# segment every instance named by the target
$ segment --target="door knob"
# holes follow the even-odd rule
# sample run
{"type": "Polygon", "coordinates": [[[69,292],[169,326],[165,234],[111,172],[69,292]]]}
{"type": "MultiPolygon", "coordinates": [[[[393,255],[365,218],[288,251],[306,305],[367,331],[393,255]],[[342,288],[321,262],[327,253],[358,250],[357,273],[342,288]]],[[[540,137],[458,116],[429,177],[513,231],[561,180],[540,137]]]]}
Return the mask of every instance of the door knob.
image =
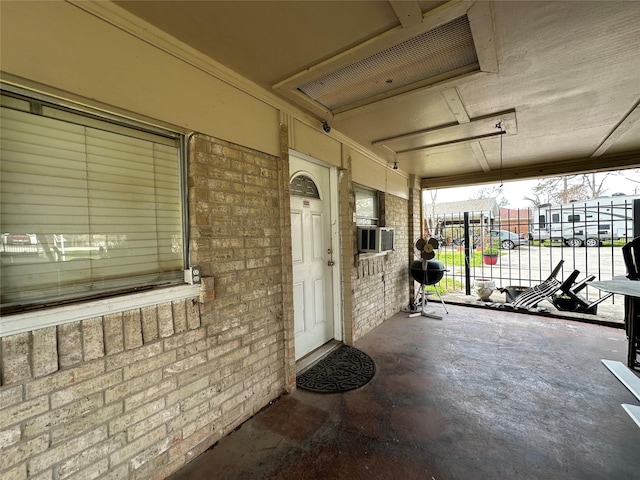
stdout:
{"type": "Polygon", "coordinates": [[[327,263],[328,266],[334,266],[335,262],[331,260],[330,259],[327,263]]]}

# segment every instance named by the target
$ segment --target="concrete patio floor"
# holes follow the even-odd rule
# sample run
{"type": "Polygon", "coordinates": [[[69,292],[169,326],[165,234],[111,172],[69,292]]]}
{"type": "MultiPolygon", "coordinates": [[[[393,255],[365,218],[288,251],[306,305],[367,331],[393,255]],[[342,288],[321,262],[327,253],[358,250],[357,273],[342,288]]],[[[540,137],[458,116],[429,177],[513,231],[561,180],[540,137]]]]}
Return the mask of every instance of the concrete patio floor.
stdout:
{"type": "Polygon", "coordinates": [[[360,389],[341,394],[317,394],[298,389],[266,408],[171,477],[176,480],[239,479],[409,479],[434,480],[473,479],[594,479],[623,480],[640,479],[640,429],[623,410],[620,403],[640,404],[601,362],[601,358],[625,362],[627,343],[623,329],[503,311],[448,305],[449,313],[441,320],[397,314],[355,344],[375,360],[377,371],[372,381],[360,389]]]}

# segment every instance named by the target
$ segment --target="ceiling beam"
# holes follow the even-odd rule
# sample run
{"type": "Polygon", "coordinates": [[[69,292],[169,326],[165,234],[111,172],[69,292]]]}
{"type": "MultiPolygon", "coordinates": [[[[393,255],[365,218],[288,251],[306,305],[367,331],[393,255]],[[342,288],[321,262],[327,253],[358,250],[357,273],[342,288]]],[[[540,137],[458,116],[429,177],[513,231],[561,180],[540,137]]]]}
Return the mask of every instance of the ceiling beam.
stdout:
{"type": "Polygon", "coordinates": [[[482,72],[499,74],[499,68],[496,48],[492,10],[492,2],[484,1],[475,2],[468,12],[469,22],[477,53],[478,60],[482,72]]]}
{"type": "Polygon", "coordinates": [[[450,88],[443,91],[442,94],[446,102],[453,114],[459,124],[472,122],[468,114],[459,93],[455,87],[454,88],[450,88]]]}
{"type": "Polygon", "coordinates": [[[503,131],[497,131],[489,133],[466,138],[458,139],[431,144],[426,146],[414,147],[395,151],[396,155],[400,155],[407,154],[445,147],[465,143],[476,143],[481,140],[483,140],[508,133],[503,131]]]}
{"type": "Polygon", "coordinates": [[[517,133],[516,110],[512,110],[470,120],[469,122],[428,129],[421,130],[373,141],[373,146],[385,145],[398,153],[439,147],[445,145],[467,142],[505,133],[512,135],[517,133]],[[405,148],[400,144],[407,141],[422,142],[422,145],[405,148]],[[502,127],[500,132],[495,129],[500,122],[502,127]]]}
{"type": "Polygon", "coordinates": [[[412,27],[422,21],[422,11],[417,1],[397,0],[389,0],[389,2],[399,20],[404,28],[412,27]]]}
{"type": "Polygon", "coordinates": [[[591,156],[594,157],[598,157],[602,155],[622,137],[626,132],[630,130],[632,126],[640,120],[640,101],[638,101],[633,108],[618,124],[594,152],[591,156]]]}
{"type": "MultiPolygon", "coordinates": [[[[443,90],[442,94],[445,100],[457,121],[461,124],[471,122],[471,119],[468,114],[456,87],[443,90]]],[[[481,145],[480,141],[472,141],[470,145],[475,157],[483,171],[487,173],[491,169],[489,165],[484,151],[481,145]]]]}
{"type": "Polygon", "coordinates": [[[491,170],[480,142],[479,141],[475,141],[470,144],[475,156],[477,159],[480,166],[485,173],[491,170]]]}
{"type": "Polygon", "coordinates": [[[473,172],[444,177],[422,177],[421,182],[421,188],[426,189],[466,186],[493,183],[498,183],[502,181],[513,181],[544,178],[571,174],[610,171],[637,167],[640,156],[640,150],[631,152],[612,155],[606,155],[596,158],[590,157],[565,160],[535,165],[506,168],[501,171],[492,171],[483,173],[473,172]]]}

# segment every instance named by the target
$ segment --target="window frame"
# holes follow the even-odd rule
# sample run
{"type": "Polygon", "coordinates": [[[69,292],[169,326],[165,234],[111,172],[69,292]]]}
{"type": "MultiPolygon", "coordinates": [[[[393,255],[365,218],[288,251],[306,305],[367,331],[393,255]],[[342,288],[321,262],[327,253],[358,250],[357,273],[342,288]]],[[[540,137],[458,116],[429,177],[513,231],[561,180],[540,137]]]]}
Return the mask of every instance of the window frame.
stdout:
{"type": "Polygon", "coordinates": [[[2,95],[29,102],[32,106],[27,113],[37,112],[38,105],[45,106],[85,118],[87,122],[96,121],[113,126],[112,132],[119,133],[118,127],[140,132],[140,138],[144,138],[144,134],[167,138],[176,142],[178,157],[177,176],[180,204],[180,229],[182,237],[181,268],[183,275],[167,284],[141,286],[108,291],[94,297],[79,297],[66,303],[60,296],[53,302],[46,299],[39,303],[27,304],[21,309],[2,314],[0,318],[0,337],[16,333],[78,320],[153,304],[164,303],[199,295],[199,285],[192,285],[189,258],[189,235],[188,220],[189,216],[187,135],[179,130],[154,125],[123,116],[110,113],[81,104],[0,82],[0,91],[2,95]]]}
{"type": "Polygon", "coordinates": [[[380,213],[381,208],[380,199],[380,192],[376,190],[358,185],[354,185],[354,206],[356,222],[356,226],[366,227],[367,226],[381,226],[380,213]],[[371,217],[358,215],[358,193],[372,197],[374,201],[374,215],[378,215],[371,217]]]}

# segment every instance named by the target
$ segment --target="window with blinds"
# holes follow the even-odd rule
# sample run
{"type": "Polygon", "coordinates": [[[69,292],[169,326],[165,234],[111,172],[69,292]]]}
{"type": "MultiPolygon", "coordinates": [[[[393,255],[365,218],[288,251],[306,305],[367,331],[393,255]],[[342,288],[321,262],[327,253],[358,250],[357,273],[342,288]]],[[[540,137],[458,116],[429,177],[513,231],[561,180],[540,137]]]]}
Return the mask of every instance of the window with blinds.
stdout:
{"type": "Polygon", "coordinates": [[[0,117],[1,138],[0,151],[0,257],[1,307],[3,313],[183,282],[182,194],[180,172],[180,137],[169,133],[165,135],[132,127],[31,99],[3,93],[0,117]]]}

